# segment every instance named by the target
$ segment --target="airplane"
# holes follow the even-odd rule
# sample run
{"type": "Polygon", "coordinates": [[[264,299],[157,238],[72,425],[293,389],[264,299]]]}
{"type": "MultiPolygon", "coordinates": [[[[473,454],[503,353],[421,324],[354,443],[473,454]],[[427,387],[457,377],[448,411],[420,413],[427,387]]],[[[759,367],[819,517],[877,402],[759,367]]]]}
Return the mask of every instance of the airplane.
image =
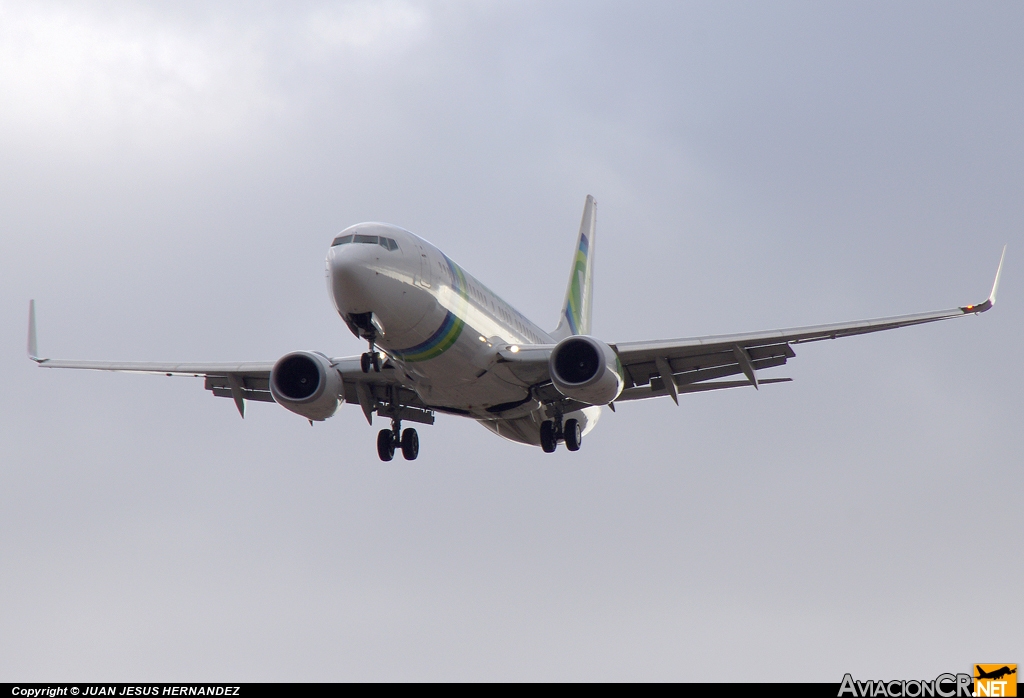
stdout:
{"type": "Polygon", "coordinates": [[[1004,666],[998,669],[988,672],[983,671],[980,665],[976,665],[975,667],[978,674],[973,678],[982,679],[990,679],[997,680],[1002,678],[1005,676],[1016,673],[1016,668],[1010,670],[1009,666],[1004,666]]]}
{"type": "Polygon", "coordinates": [[[43,358],[37,349],[35,303],[30,300],[28,354],[41,367],[131,372],[202,377],[213,396],[231,398],[244,419],[246,401],[274,402],[314,423],[334,416],[341,403],[357,404],[371,427],[374,415],[390,420],[390,428],[379,430],[376,450],[381,461],[391,461],[399,449],[406,460],[417,459],[420,439],[415,428],[402,428],[403,422],[433,425],[435,413],[469,417],[504,439],[555,451],[559,443],[576,452],[607,406],[645,398],[670,397],[678,406],[680,394],[788,382],[791,378],[759,378],[759,371],[786,364],[795,354],[793,345],[893,329],[986,312],[993,307],[1006,251],[1004,247],[990,295],[983,303],[945,310],[852,322],[748,333],[664,340],[609,343],[591,335],[597,201],[587,195],[558,325],[551,332],[541,329],[429,242],[397,226],[371,222],[354,225],[334,236],[326,258],[327,290],[342,321],[369,349],[360,356],[335,358],[315,350],[293,351],[271,362],[189,363],[78,361],[43,358]]]}

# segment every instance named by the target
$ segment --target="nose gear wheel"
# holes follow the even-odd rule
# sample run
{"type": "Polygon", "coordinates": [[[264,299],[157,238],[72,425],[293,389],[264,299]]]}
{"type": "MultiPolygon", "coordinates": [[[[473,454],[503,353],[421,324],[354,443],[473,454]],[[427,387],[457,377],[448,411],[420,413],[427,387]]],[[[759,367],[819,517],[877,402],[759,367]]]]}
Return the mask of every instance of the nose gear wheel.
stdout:
{"type": "Polygon", "coordinates": [[[363,353],[360,358],[360,366],[363,373],[369,373],[371,369],[375,372],[380,372],[381,368],[381,364],[380,353],[376,351],[363,353]]]}

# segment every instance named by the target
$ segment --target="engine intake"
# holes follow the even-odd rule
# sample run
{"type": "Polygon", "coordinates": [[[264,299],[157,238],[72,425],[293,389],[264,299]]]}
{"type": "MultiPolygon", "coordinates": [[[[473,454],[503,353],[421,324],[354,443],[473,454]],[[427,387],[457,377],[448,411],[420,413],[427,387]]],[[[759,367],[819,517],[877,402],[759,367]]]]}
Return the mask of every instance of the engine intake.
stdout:
{"type": "Polygon", "coordinates": [[[577,340],[566,346],[560,347],[560,351],[556,349],[554,367],[559,377],[564,383],[576,385],[585,383],[595,376],[601,368],[600,356],[597,350],[593,345],[585,341],[577,340]]]}
{"type": "Polygon", "coordinates": [[[341,378],[325,356],[316,352],[300,351],[287,354],[276,362],[271,372],[270,383],[271,393],[276,401],[287,409],[309,419],[321,421],[333,415],[339,406],[342,389],[341,378]]]}
{"type": "Polygon", "coordinates": [[[321,386],[321,372],[317,363],[304,355],[291,355],[281,359],[275,368],[275,385],[279,393],[284,397],[291,400],[304,400],[311,397],[321,386]]]}
{"type": "Polygon", "coordinates": [[[621,392],[624,384],[617,356],[608,344],[589,336],[581,335],[564,338],[553,350],[549,360],[549,371],[554,385],[564,396],[594,405],[610,404],[621,392]]]}

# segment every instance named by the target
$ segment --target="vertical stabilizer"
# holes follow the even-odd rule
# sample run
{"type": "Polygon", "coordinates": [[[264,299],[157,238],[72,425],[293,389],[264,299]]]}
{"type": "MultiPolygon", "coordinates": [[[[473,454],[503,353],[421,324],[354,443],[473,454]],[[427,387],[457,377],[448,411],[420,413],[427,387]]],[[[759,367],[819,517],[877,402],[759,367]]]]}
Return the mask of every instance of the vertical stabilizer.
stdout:
{"type": "Polygon", "coordinates": [[[588,194],[586,200],[566,293],[558,326],[551,334],[557,341],[572,335],[589,334],[591,330],[593,274],[596,219],[596,200],[588,194]]]}

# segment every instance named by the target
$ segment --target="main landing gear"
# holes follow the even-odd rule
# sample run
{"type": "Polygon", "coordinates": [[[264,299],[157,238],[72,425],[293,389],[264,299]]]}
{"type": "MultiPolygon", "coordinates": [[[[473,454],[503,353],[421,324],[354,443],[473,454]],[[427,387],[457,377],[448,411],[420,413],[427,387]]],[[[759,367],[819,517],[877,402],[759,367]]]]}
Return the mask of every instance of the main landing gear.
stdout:
{"type": "Polygon", "coordinates": [[[392,420],[392,429],[382,429],[378,434],[377,443],[377,449],[380,460],[387,462],[393,460],[396,449],[400,448],[404,458],[411,461],[417,458],[419,450],[419,441],[417,431],[413,428],[401,429],[401,424],[399,420],[392,420]]]}
{"type": "Polygon", "coordinates": [[[567,419],[562,426],[560,414],[556,420],[546,420],[541,424],[540,435],[542,450],[546,453],[551,453],[556,450],[558,442],[564,440],[566,447],[569,451],[577,451],[581,448],[582,429],[578,419],[567,419]]]}

